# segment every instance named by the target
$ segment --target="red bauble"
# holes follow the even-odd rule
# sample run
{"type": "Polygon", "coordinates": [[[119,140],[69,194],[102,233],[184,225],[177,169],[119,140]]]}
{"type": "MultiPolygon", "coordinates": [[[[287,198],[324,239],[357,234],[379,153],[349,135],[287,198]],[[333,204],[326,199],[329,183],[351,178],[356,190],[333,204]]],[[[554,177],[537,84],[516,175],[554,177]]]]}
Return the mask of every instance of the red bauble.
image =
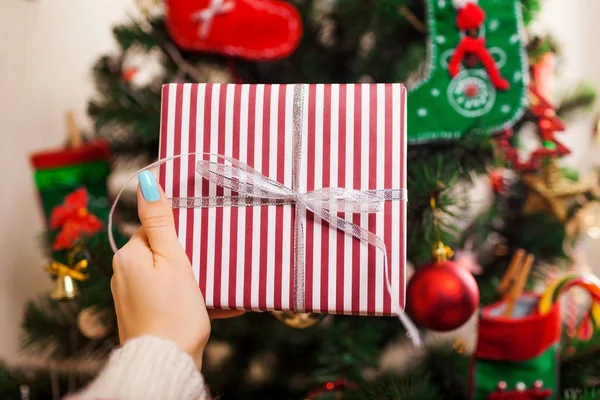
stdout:
{"type": "Polygon", "coordinates": [[[434,261],[417,269],[410,281],[407,288],[407,312],[417,325],[429,329],[440,331],[450,331],[463,325],[474,314],[479,302],[479,291],[476,281],[469,271],[450,261],[434,261]]]}

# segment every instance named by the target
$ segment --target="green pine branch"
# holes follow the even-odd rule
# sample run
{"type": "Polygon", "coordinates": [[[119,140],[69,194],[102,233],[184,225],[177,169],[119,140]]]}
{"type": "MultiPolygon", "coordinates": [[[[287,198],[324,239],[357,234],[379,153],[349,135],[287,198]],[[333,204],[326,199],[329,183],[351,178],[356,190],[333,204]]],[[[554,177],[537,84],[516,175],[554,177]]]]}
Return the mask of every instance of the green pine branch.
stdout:
{"type": "Polygon", "coordinates": [[[572,118],[577,112],[589,110],[595,104],[596,98],[596,92],[592,85],[584,82],[578,85],[573,91],[565,96],[561,101],[557,111],[558,116],[564,119],[572,118]]]}
{"type": "Polygon", "coordinates": [[[468,135],[459,143],[443,143],[425,146],[415,146],[409,149],[408,174],[409,206],[408,219],[408,258],[417,265],[431,259],[431,253],[433,245],[436,240],[433,215],[430,205],[430,199],[433,195],[436,200],[436,207],[440,209],[445,216],[439,225],[441,240],[448,245],[454,245],[458,243],[458,231],[453,221],[459,217],[468,207],[469,201],[465,188],[457,189],[458,184],[469,185],[474,176],[485,173],[493,158],[491,143],[491,139],[476,135],[468,135]]]}
{"type": "Polygon", "coordinates": [[[523,12],[523,16],[525,24],[528,25],[535,20],[538,14],[541,10],[541,0],[521,0],[521,3],[523,12]]]}
{"type": "Polygon", "coordinates": [[[161,45],[161,39],[164,39],[165,35],[165,30],[151,29],[149,28],[145,29],[139,24],[132,20],[129,24],[124,24],[113,27],[113,35],[124,52],[134,46],[139,46],[147,50],[148,50],[161,45]]]}

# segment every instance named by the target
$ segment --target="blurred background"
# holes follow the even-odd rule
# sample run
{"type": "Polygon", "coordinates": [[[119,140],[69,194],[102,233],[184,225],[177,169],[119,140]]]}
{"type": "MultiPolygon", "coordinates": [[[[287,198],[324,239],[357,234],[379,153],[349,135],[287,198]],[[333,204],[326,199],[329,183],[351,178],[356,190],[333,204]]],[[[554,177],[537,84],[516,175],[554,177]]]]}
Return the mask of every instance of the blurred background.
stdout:
{"type": "MultiPolygon", "coordinates": [[[[113,34],[113,26],[154,19],[154,4],[122,0],[1,0],[0,5],[0,150],[3,176],[0,203],[0,253],[3,257],[0,272],[0,358],[9,368],[33,367],[46,371],[48,364],[40,348],[27,352],[22,352],[24,311],[29,301],[46,298],[56,287],[56,282],[44,268],[49,263],[45,221],[44,206],[39,197],[30,158],[33,153],[63,146],[70,128],[66,114],[71,111],[78,131],[85,137],[108,137],[118,149],[122,140],[104,133],[111,127],[97,122],[108,115],[89,106],[91,100],[99,98],[98,108],[105,106],[94,79],[94,69],[102,56],[123,57],[121,47],[113,34]]],[[[559,104],[584,82],[592,92],[600,89],[600,48],[596,39],[600,36],[600,2],[593,0],[542,0],[540,10],[528,26],[528,38],[552,36],[552,42],[560,48],[555,70],[556,78],[551,101],[559,104]]],[[[572,151],[560,159],[561,167],[577,171],[581,177],[593,174],[600,163],[600,142],[593,138],[597,131],[598,108],[584,98],[582,111],[571,114],[559,141],[572,151]]],[[[203,70],[205,76],[213,76],[215,82],[267,82],[268,71],[276,71],[278,82],[309,81],[286,69],[253,68],[251,61],[240,61],[237,77],[233,76],[227,60],[210,55],[207,62],[215,65],[214,72],[203,70]]],[[[469,223],[494,203],[495,194],[489,190],[491,174],[480,173],[468,182],[469,208],[461,210],[462,219],[453,223],[460,233],[469,228],[469,223]]],[[[265,389],[251,391],[225,398],[245,398],[281,390],[292,398],[299,393],[308,393],[340,378],[357,381],[352,372],[338,376],[333,372],[289,386],[287,381],[281,380],[265,389]]],[[[403,26],[413,36],[401,39],[407,43],[414,41],[423,47],[427,34],[415,28],[424,17],[424,6],[422,1],[390,1],[394,8],[407,7],[410,13],[403,26]]],[[[586,261],[586,272],[600,273],[600,235],[593,233],[579,237],[575,246],[578,256],[586,261]]],[[[468,356],[475,346],[477,315],[460,329],[430,336],[435,344],[448,339],[453,346],[466,346],[468,356]]],[[[150,157],[124,158],[129,162],[110,162],[114,172],[108,180],[110,194],[123,183],[123,177],[136,166],[151,162],[150,157]]],[[[377,359],[376,366],[404,363],[402,355],[413,355],[404,342],[400,347],[377,359]]],[[[0,383],[36,386],[33,375],[15,374],[0,383]]],[[[342,72],[337,80],[333,72],[327,77],[316,76],[314,82],[343,82],[362,77],[342,72]]],[[[469,241],[460,234],[444,241],[458,251],[469,241]]],[[[515,249],[524,247],[522,243],[506,243],[511,254],[504,254],[502,264],[506,266],[515,249]]],[[[263,351],[260,365],[268,370],[275,362],[263,351]]],[[[152,154],[152,142],[136,141],[143,153],[152,154]]],[[[143,55],[141,61],[129,61],[137,68],[156,61],[143,55]]],[[[489,168],[498,166],[497,157],[486,148],[489,168]]],[[[429,232],[423,247],[426,254],[435,240],[429,232]]],[[[428,259],[415,250],[413,264],[421,264],[428,259]]],[[[391,77],[375,72],[370,80],[381,81],[391,77]]],[[[417,205],[420,199],[427,209],[429,194],[415,200],[417,205]]],[[[114,345],[109,339],[107,344],[91,346],[96,350],[114,345]]],[[[327,335],[326,328],[315,328],[324,330],[310,340],[327,335]]],[[[196,62],[194,51],[182,53],[196,62]]],[[[62,309],[58,313],[63,316],[76,311],[62,309]]],[[[442,147],[434,152],[451,152],[450,147],[442,147]]],[[[360,375],[367,381],[374,381],[368,373],[360,375]]],[[[339,7],[343,0],[332,1],[333,8],[339,7]]],[[[43,337],[45,330],[39,329],[34,336],[43,337]]],[[[104,303],[93,296],[86,301],[104,303]]],[[[40,387],[51,386],[41,378],[40,387]]],[[[542,264],[554,263],[541,256],[542,264]]],[[[125,226],[120,232],[126,237],[128,230],[125,226]]],[[[518,179],[509,174],[501,179],[518,179]]],[[[456,205],[448,203],[450,214],[456,205]]],[[[36,330],[35,321],[27,328],[36,330]]],[[[320,392],[314,398],[327,398],[320,392]]],[[[301,44],[299,51],[310,51],[301,44]]],[[[245,327],[239,327],[239,332],[248,332],[245,327]]],[[[414,76],[406,72],[406,77],[414,80],[414,76]]],[[[524,142],[532,134],[523,134],[524,142]]],[[[299,6],[302,13],[309,6],[299,6]]],[[[409,217],[416,221],[421,214],[409,217]]],[[[184,74],[183,80],[194,81],[184,74]]],[[[328,327],[332,322],[319,322],[328,327]]],[[[291,329],[270,317],[284,328],[291,329]]],[[[549,275],[545,268],[541,275],[549,275]]],[[[216,335],[222,334],[217,326],[216,335]]],[[[24,341],[32,340],[31,334],[24,341]]]]}

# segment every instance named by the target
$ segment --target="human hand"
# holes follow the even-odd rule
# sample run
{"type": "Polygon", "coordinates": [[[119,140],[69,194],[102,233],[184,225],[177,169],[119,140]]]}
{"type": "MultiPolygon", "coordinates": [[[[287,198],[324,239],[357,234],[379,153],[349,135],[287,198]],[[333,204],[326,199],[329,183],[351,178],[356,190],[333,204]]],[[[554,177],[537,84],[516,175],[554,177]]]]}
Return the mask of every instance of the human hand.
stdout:
{"type": "MultiPolygon", "coordinates": [[[[196,364],[200,369],[203,352],[210,335],[210,321],[203,297],[195,280],[189,259],[178,241],[175,229],[173,213],[162,190],[150,172],[146,171],[139,174],[138,203],[138,212],[142,226],[113,258],[114,275],[111,281],[111,288],[114,298],[121,344],[132,338],[148,335],[164,338],[176,343],[195,360],[196,364]]],[[[210,316],[214,318],[223,318],[238,315],[243,311],[224,311],[214,310],[210,316]]]]}

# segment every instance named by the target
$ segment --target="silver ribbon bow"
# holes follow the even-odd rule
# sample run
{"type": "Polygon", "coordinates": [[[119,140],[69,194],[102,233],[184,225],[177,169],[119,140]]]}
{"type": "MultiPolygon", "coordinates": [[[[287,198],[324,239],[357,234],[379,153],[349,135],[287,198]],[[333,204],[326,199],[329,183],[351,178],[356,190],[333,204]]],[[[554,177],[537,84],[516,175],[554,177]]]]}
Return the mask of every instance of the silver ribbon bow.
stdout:
{"type": "MultiPolygon", "coordinates": [[[[337,212],[372,213],[382,211],[385,201],[392,200],[406,201],[406,191],[402,189],[360,190],[337,188],[325,188],[301,193],[263,175],[251,167],[233,158],[220,155],[212,155],[230,164],[225,164],[207,160],[198,161],[196,170],[202,177],[215,184],[238,193],[227,202],[227,206],[248,206],[270,204],[292,204],[296,206],[294,250],[295,254],[294,277],[294,310],[300,312],[304,312],[304,265],[305,261],[304,244],[304,210],[308,210],[337,229],[381,250],[384,256],[384,272],[387,282],[388,290],[393,293],[389,275],[386,246],[381,238],[357,225],[337,216],[337,212]]],[[[197,207],[195,202],[190,204],[189,199],[185,199],[185,206],[177,199],[172,199],[172,206],[177,207],[197,207]]],[[[211,203],[203,206],[220,206],[219,199],[213,198],[211,203]]],[[[195,199],[204,202],[212,199],[195,199]]]]}

